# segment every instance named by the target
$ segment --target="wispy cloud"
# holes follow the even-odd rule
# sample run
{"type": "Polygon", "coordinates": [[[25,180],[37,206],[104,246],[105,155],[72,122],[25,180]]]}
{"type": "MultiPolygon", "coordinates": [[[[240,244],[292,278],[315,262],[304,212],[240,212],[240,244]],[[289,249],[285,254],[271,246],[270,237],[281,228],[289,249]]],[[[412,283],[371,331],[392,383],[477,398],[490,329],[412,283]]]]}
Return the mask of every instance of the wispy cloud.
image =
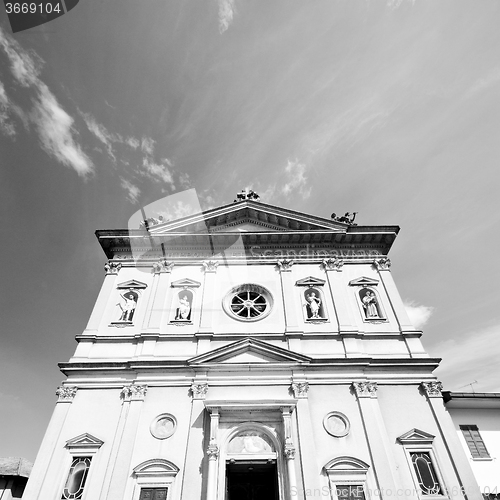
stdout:
{"type": "Polygon", "coordinates": [[[74,169],[83,178],[94,172],[94,166],[91,160],[84,152],[75,139],[75,131],[73,127],[74,120],[62,107],[48,87],[39,77],[41,61],[35,54],[29,53],[20,46],[17,41],[8,35],[0,27],[0,46],[8,57],[12,74],[17,82],[23,87],[32,88],[35,92],[33,99],[33,108],[29,114],[29,118],[36,126],[42,147],[64,165],[74,169]]]}
{"type": "Polygon", "coordinates": [[[129,199],[133,204],[137,203],[140,195],[140,189],[129,181],[122,177],[121,178],[121,186],[127,193],[129,199]]]}
{"type": "Polygon", "coordinates": [[[10,103],[5,91],[4,85],[0,81],[0,130],[7,136],[15,137],[15,127],[9,117],[9,113],[10,103]]]}
{"type": "Polygon", "coordinates": [[[125,141],[125,143],[129,145],[132,149],[137,149],[140,145],[140,144],[139,140],[133,137],[128,137],[125,141]]]}
{"type": "Polygon", "coordinates": [[[431,354],[444,358],[440,366],[436,371],[436,375],[442,379],[446,389],[470,391],[470,388],[463,387],[477,380],[478,384],[473,386],[476,391],[485,392],[491,391],[500,392],[500,383],[498,375],[498,354],[500,350],[500,324],[478,331],[472,331],[458,340],[447,340],[436,345],[432,350],[431,354]]]}
{"type": "Polygon", "coordinates": [[[155,142],[153,139],[145,137],[144,136],[141,142],[141,149],[145,154],[149,155],[153,155],[155,142]]]}
{"type": "Polygon", "coordinates": [[[92,132],[106,147],[108,153],[111,158],[116,162],[116,158],[113,149],[113,143],[117,142],[121,143],[124,142],[122,137],[118,134],[113,134],[108,131],[105,126],[97,122],[94,117],[87,113],[80,112],[90,132],[92,132]]]}
{"type": "Polygon", "coordinates": [[[396,9],[400,7],[403,3],[410,3],[413,5],[415,4],[415,0],[387,0],[387,6],[392,9],[396,9]]]}
{"type": "Polygon", "coordinates": [[[410,319],[415,328],[421,329],[429,320],[434,310],[433,307],[423,305],[419,305],[413,301],[405,301],[404,305],[410,319]]]}
{"type": "Polygon", "coordinates": [[[148,157],[143,158],[143,170],[141,170],[141,174],[146,176],[154,180],[159,180],[170,185],[173,189],[175,186],[172,174],[168,168],[171,167],[171,163],[168,159],[164,159],[161,163],[157,163],[153,161],[148,157]]]}
{"type": "Polygon", "coordinates": [[[233,20],[235,12],[235,0],[218,0],[219,29],[220,34],[226,32],[233,20]]]}
{"type": "Polygon", "coordinates": [[[500,68],[494,68],[487,75],[476,80],[472,85],[467,91],[464,98],[469,98],[479,93],[492,87],[500,85],[500,68]]]}
{"type": "Polygon", "coordinates": [[[299,193],[304,198],[308,198],[311,193],[311,189],[308,185],[306,175],[307,167],[305,163],[301,163],[296,159],[293,161],[289,160],[284,170],[285,176],[285,183],[280,191],[288,198],[293,193],[299,193]]]}

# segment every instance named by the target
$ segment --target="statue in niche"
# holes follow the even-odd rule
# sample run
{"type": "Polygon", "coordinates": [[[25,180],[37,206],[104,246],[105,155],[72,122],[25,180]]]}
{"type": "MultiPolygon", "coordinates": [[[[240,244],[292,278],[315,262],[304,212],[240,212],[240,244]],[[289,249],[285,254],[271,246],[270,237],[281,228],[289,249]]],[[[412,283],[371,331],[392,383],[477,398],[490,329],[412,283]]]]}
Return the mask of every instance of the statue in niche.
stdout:
{"type": "Polygon", "coordinates": [[[307,314],[307,319],[324,319],[322,312],[322,306],[321,308],[322,301],[320,297],[318,292],[313,289],[305,291],[306,304],[307,314]]]}
{"type": "Polygon", "coordinates": [[[130,291],[120,295],[124,299],[124,303],[120,303],[118,304],[122,312],[119,322],[120,321],[132,322],[135,311],[137,304],[138,297],[137,293],[130,291]]]}
{"type": "Polygon", "coordinates": [[[178,304],[175,316],[175,321],[190,321],[191,309],[191,305],[192,297],[190,292],[187,291],[179,293],[178,304]]]}
{"type": "Polygon", "coordinates": [[[363,307],[365,312],[366,319],[380,318],[377,299],[374,292],[368,289],[365,294],[362,298],[363,307]]]}

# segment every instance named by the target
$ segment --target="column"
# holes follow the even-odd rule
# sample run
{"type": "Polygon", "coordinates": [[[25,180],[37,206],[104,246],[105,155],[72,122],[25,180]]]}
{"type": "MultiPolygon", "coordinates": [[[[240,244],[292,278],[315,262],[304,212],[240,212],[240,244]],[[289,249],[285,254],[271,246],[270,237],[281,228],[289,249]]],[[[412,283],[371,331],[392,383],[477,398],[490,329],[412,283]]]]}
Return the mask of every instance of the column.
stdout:
{"type": "Polygon", "coordinates": [[[361,347],[358,340],[359,336],[359,331],[349,303],[346,297],[346,288],[342,280],[342,270],[344,263],[343,259],[335,258],[329,258],[322,261],[327,278],[328,283],[332,296],[337,318],[339,334],[342,336],[346,356],[360,356],[362,351],[361,347]]]}
{"type": "Polygon", "coordinates": [[[281,408],[285,440],[283,453],[286,463],[288,478],[289,494],[290,498],[295,498],[297,495],[297,489],[296,468],[295,460],[296,450],[292,440],[291,414],[293,410],[293,407],[286,406],[281,408]]]}
{"type": "Polygon", "coordinates": [[[57,495],[61,496],[61,492],[53,492],[54,485],[47,473],[55,451],[58,450],[58,443],[62,429],[71,405],[77,393],[77,387],[73,386],[60,386],[56,391],[58,400],[48,427],[37,455],[36,460],[24,493],[24,498],[31,500],[43,499],[57,495]]]}
{"type": "Polygon", "coordinates": [[[91,334],[98,331],[101,321],[109,299],[116,285],[116,281],[118,273],[122,266],[122,264],[118,262],[109,261],[104,267],[106,273],[103,284],[95,304],[85,331],[84,334],[91,334]]]}
{"type": "Polygon", "coordinates": [[[376,382],[353,382],[352,387],[357,397],[373,468],[381,499],[394,497],[395,493],[399,488],[398,480],[395,471],[397,470],[390,443],[377,400],[377,386],[376,382]]]}
{"type": "Polygon", "coordinates": [[[320,469],[316,460],[316,453],[312,422],[311,421],[309,404],[308,399],[309,383],[305,381],[294,381],[291,385],[291,389],[295,398],[297,399],[296,412],[298,439],[298,446],[300,451],[302,480],[304,490],[317,491],[320,487],[319,481],[320,469]]]}
{"type": "Polygon", "coordinates": [[[104,484],[101,495],[101,500],[124,498],[125,489],[130,473],[132,456],[135,445],[135,440],[142,407],[147,391],[147,385],[136,385],[132,384],[124,387],[120,394],[123,399],[123,410],[120,416],[120,419],[111,454],[109,466],[110,474],[105,477],[104,484]]]}
{"type": "Polygon", "coordinates": [[[463,498],[470,500],[482,500],[483,497],[468,460],[459,441],[455,427],[450,416],[445,408],[441,393],[442,389],[442,382],[434,381],[429,382],[422,382],[420,386],[421,392],[425,394],[440,433],[442,439],[458,481],[461,491],[463,491],[463,498]]]}
{"type": "Polygon", "coordinates": [[[207,448],[208,467],[207,490],[206,500],[215,500],[217,495],[217,480],[218,466],[219,450],[217,437],[219,424],[219,408],[209,408],[210,414],[210,437],[209,444],[207,448]]]}
{"type": "Polygon", "coordinates": [[[277,264],[280,274],[281,286],[282,290],[285,324],[285,334],[288,340],[288,345],[290,349],[296,352],[301,352],[300,344],[303,331],[299,326],[297,315],[297,306],[295,294],[295,286],[292,279],[291,269],[294,262],[288,259],[277,260],[277,264]]]}
{"type": "Polygon", "coordinates": [[[189,474],[195,473],[198,478],[198,471],[204,457],[204,452],[202,445],[204,438],[204,427],[203,422],[205,414],[205,407],[204,403],[209,387],[205,381],[196,379],[192,384],[190,388],[192,399],[191,413],[189,425],[188,438],[186,446],[186,451],[182,475],[181,493],[180,498],[192,499],[198,499],[202,498],[202,488],[204,486],[196,481],[189,481],[189,474]]]}

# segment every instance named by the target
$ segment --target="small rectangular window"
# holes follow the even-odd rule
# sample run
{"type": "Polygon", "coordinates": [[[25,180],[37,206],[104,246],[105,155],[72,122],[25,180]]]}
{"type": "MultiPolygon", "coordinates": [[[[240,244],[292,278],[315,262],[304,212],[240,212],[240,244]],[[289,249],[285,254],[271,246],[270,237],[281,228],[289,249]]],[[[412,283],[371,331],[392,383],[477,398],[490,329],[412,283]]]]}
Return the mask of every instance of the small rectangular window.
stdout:
{"type": "Polygon", "coordinates": [[[336,495],[338,500],[365,500],[365,497],[362,485],[336,485],[336,495]]]}
{"type": "Polygon", "coordinates": [[[85,484],[90,466],[91,457],[76,457],[73,459],[65,486],[63,490],[62,499],[65,500],[76,500],[81,499],[84,491],[85,484]]]}
{"type": "Polygon", "coordinates": [[[460,425],[460,429],[461,429],[471,454],[473,458],[491,458],[487,450],[483,440],[476,425],[460,425]]]}
{"type": "Polygon", "coordinates": [[[167,488],[142,488],[140,495],[139,500],[166,500],[167,496],[167,488]]]}
{"type": "Polygon", "coordinates": [[[410,454],[419,486],[423,495],[444,495],[441,487],[429,453],[427,452],[411,452],[410,454]]]}

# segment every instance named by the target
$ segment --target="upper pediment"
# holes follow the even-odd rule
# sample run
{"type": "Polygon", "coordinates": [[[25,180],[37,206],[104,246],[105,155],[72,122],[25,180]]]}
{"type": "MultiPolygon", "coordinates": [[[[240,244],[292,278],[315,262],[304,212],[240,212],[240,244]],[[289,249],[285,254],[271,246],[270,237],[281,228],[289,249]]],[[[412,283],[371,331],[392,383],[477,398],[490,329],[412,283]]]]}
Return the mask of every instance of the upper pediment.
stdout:
{"type": "Polygon", "coordinates": [[[414,428],[402,435],[396,439],[403,444],[431,444],[436,436],[421,430],[414,428]]]}
{"type": "Polygon", "coordinates": [[[227,345],[192,358],[188,360],[188,364],[202,364],[223,363],[227,364],[254,363],[307,363],[311,361],[310,357],[278,347],[263,341],[248,337],[239,341],[227,345]]]}
{"type": "Polygon", "coordinates": [[[87,433],[85,433],[71,439],[66,442],[66,448],[100,448],[104,442],[99,439],[87,433]]]}
{"type": "Polygon", "coordinates": [[[367,277],[361,277],[350,281],[349,284],[351,286],[374,286],[378,284],[378,280],[367,277]]]}
{"type": "Polygon", "coordinates": [[[198,233],[217,232],[254,232],[295,231],[323,231],[345,233],[349,225],[331,220],[305,214],[286,209],[249,200],[245,200],[201,213],[152,226],[149,230],[152,234],[158,235],[182,232],[198,233]]]}

